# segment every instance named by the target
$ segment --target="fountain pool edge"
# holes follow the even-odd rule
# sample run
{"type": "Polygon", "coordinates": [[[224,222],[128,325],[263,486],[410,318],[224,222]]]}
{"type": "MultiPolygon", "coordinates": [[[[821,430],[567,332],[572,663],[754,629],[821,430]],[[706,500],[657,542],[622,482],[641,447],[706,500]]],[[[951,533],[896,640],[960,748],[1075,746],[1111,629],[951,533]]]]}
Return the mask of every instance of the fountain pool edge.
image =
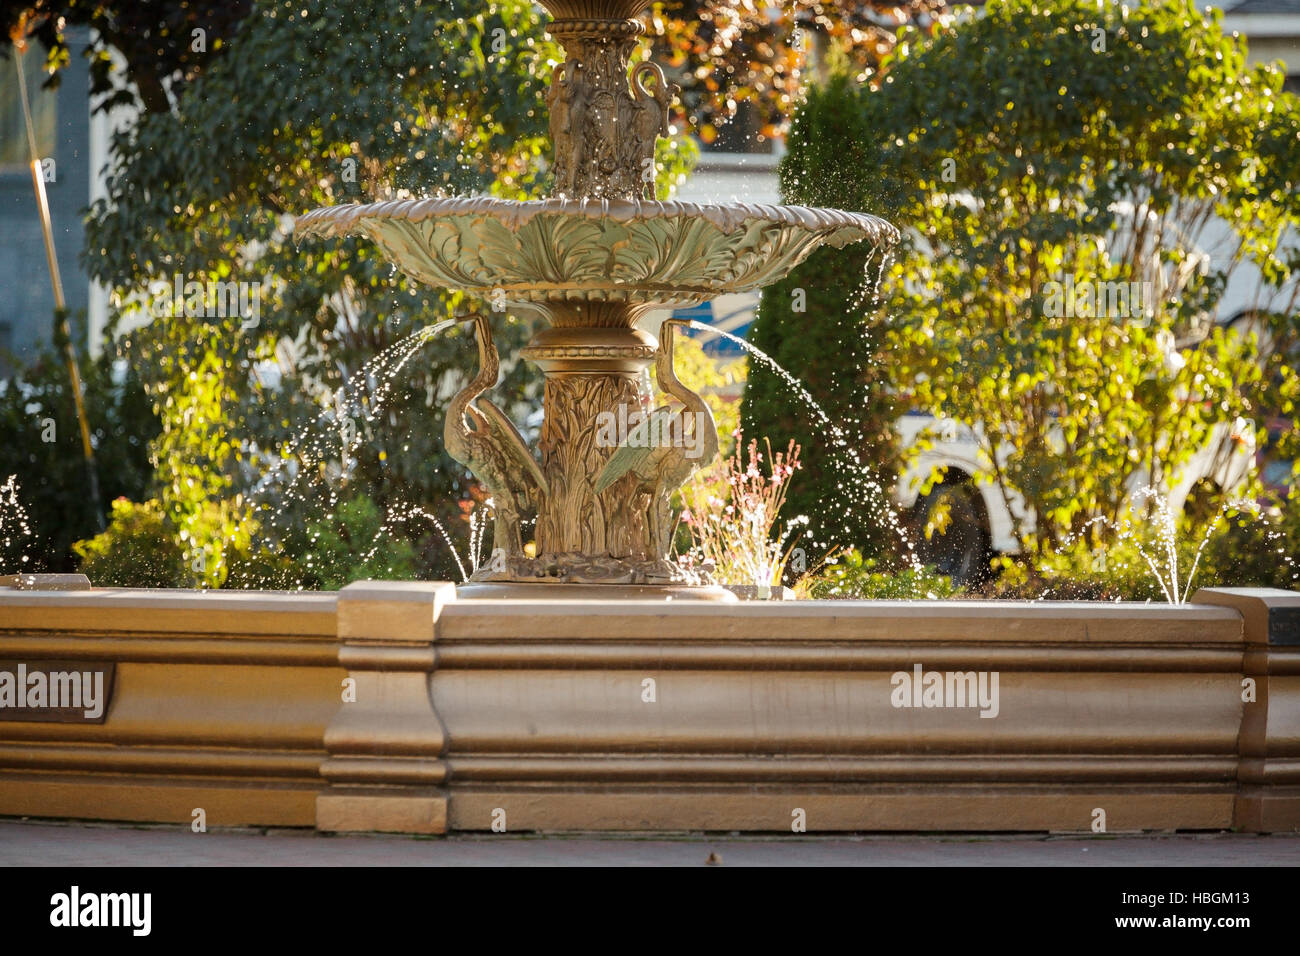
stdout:
{"type": "Polygon", "coordinates": [[[802,811],[808,831],[1089,831],[1100,808],[1111,832],[1154,829],[1289,831],[1300,827],[1300,593],[1262,590],[1202,590],[1191,607],[973,602],[710,602],[465,600],[448,584],[361,581],[335,594],[118,590],[0,591],[0,666],[62,662],[115,668],[114,690],[102,723],[0,719],[0,815],[185,823],[202,807],[209,826],[258,825],[404,832],[489,831],[500,809],[508,831],[729,830],[790,832],[794,811],[802,811]],[[924,671],[999,673],[999,715],[984,720],[973,707],[902,708],[891,704],[892,678],[920,664],[924,671]],[[1254,682],[1255,701],[1242,701],[1246,681],[1254,682]]]}

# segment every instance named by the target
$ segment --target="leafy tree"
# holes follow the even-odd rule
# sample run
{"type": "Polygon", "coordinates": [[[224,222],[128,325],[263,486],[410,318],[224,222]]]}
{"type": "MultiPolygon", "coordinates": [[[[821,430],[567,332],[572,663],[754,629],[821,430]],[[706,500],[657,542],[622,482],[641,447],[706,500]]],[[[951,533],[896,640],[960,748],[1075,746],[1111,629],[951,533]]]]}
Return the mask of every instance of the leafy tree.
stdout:
{"type": "Polygon", "coordinates": [[[1016,531],[1026,552],[1057,547],[1086,531],[1099,543],[1110,541],[1135,484],[1171,484],[1194,453],[1221,438],[1215,425],[1254,416],[1261,372],[1249,343],[1210,325],[1225,284],[1238,266],[1251,261],[1277,296],[1294,297],[1294,238],[1285,239],[1300,210],[1294,187],[1300,168],[1300,109],[1275,68],[1246,66],[1245,46],[1185,1],[1157,2],[1130,9],[1063,0],[1042,17],[1024,0],[1008,0],[912,57],[901,57],[863,109],[883,122],[877,160],[899,192],[893,207],[914,231],[890,278],[891,346],[900,380],[923,407],[973,426],[1000,494],[1020,494],[1036,517],[1036,530],[1018,516],[1016,531]],[[1282,178],[1258,175],[1278,127],[1292,131],[1282,178]],[[1124,288],[1141,294],[1127,306],[1110,292],[1124,288]],[[1094,294],[1069,301],[1070,282],[1094,294]],[[997,68],[999,83],[978,83],[997,68]],[[1214,261],[1201,250],[1218,246],[1214,261]]]}
{"type": "Polygon", "coordinates": [[[981,16],[887,60],[878,88],[841,83],[835,114],[846,127],[871,133],[851,145],[828,133],[796,139],[784,174],[802,194],[843,188],[850,208],[873,208],[907,227],[907,241],[887,277],[885,338],[891,373],[905,400],[973,427],[999,493],[1021,495],[1037,518],[1037,531],[1023,518],[1015,528],[1030,554],[1069,544],[1085,531],[1099,545],[1110,540],[1133,483],[1167,481],[1212,438],[1216,424],[1254,417],[1270,385],[1249,341],[1208,326],[1228,277],[1244,262],[1257,266],[1277,321],[1294,326],[1295,238],[1300,154],[1300,111],[1275,68],[1247,66],[1243,41],[1224,36],[1216,21],[1182,0],[1164,0],[1129,8],[1070,0],[1005,0],[989,4],[981,16]],[[1062,309],[1062,287],[1071,282],[1100,291],[1109,283],[1138,283],[1140,309],[1074,300],[1062,309]],[[1230,239],[1213,263],[1200,253],[1223,223],[1230,239]]]}
{"type": "Polygon", "coordinates": [[[126,0],[117,3],[89,0],[0,0],[0,52],[7,48],[15,35],[35,36],[46,50],[51,71],[47,86],[56,87],[60,79],[59,69],[68,62],[67,27],[88,26],[92,32],[87,54],[90,59],[91,95],[100,97],[95,108],[105,110],[128,103],[150,112],[169,112],[180,89],[223,52],[225,45],[252,6],[250,0],[220,0],[206,3],[195,0],[126,0]],[[125,66],[119,70],[112,54],[116,52],[125,66]]]}
{"type": "Polygon", "coordinates": [[[863,76],[873,75],[883,55],[894,48],[912,27],[934,31],[947,17],[944,0],[799,0],[778,4],[748,0],[661,0],[653,5],[650,20],[658,55],[681,86],[687,126],[709,145],[727,137],[729,124],[743,110],[752,117],[759,142],[785,131],[810,65],[815,75],[834,49],[863,76]]]}
{"type": "MultiPolygon", "coordinates": [[[[543,85],[555,53],[529,3],[405,5],[391,0],[371,0],[353,5],[258,3],[229,40],[229,52],[183,89],[173,112],[144,114],[134,128],[117,136],[107,198],[97,203],[88,222],[87,266],[115,290],[117,310],[128,319],[154,319],[120,343],[145,380],[163,424],[156,446],[158,495],[168,521],[188,550],[202,551],[202,579],[221,584],[244,535],[270,550],[366,488],[384,514],[414,504],[451,514],[468,487],[441,447],[441,404],[447,388],[473,364],[473,346],[462,332],[428,343],[391,382],[392,364],[372,359],[457,306],[457,298],[407,282],[363,239],[295,244],[290,217],[316,206],[400,194],[483,190],[521,197],[536,189],[544,174],[543,85]],[[194,315],[173,296],[176,283],[240,281],[258,289],[259,309],[212,319],[194,315]]],[[[527,330],[513,320],[497,327],[503,354],[513,354],[527,330]]],[[[527,374],[517,365],[503,384],[506,398],[524,399],[527,374]]],[[[448,573],[445,547],[428,548],[426,571],[448,573]]]]}

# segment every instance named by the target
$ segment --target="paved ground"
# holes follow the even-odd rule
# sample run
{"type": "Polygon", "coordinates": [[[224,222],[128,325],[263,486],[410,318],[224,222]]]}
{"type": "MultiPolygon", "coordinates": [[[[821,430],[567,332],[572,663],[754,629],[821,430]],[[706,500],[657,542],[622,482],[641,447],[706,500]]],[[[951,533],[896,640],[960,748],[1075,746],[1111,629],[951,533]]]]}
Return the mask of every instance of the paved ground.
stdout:
{"type": "Polygon", "coordinates": [[[197,835],[185,827],[136,827],[0,820],[0,866],[47,865],[135,866],[140,865],[394,866],[701,865],[714,853],[723,865],[1006,866],[1300,866],[1300,836],[1207,835],[1062,837],[1022,836],[978,836],[758,837],[683,835],[679,837],[483,835],[429,839],[394,836],[327,836],[301,830],[216,830],[197,835]]]}

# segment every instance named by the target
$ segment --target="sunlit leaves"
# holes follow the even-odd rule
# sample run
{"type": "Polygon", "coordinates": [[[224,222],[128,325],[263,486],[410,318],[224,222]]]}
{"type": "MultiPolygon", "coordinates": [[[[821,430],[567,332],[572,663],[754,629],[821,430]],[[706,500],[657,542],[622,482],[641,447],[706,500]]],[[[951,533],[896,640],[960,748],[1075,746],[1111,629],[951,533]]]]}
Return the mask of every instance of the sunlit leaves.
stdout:
{"type": "Polygon", "coordinates": [[[921,408],[977,426],[1001,490],[1024,498],[1039,524],[1019,520],[1016,530],[1027,549],[1063,541],[1098,516],[1116,516],[1134,482],[1171,482],[1210,439],[1215,425],[1279,401],[1282,372],[1262,372],[1256,352],[1207,329],[1235,263],[1255,261],[1263,272],[1263,312],[1280,317],[1295,314],[1298,198],[1290,187],[1300,166],[1295,97],[1282,93],[1278,72],[1246,66],[1243,46],[1182,0],[1122,8],[1077,0],[1008,0],[907,54],[896,50],[878,94],[839,76],[813,95],[794,125],[782,175],[794,200],[882,212],[908,230],[907,241],[886,282],[890,369],[901,395],[921,408]],[[1094,286],[1139,282],[1150,310],[1082,309],[1054,316],[1045,306],[1048,283],[1069,277],[1094,286]],[[1222,244],[1207,224],[1229,223],[1232,241],[1222,244]],[[1199,251],[1213,240],[1220,255],[1211,262],[1199,251]],[[1102,53],[1090,41],[1099,29],[1107,39],[1102,53]]]}

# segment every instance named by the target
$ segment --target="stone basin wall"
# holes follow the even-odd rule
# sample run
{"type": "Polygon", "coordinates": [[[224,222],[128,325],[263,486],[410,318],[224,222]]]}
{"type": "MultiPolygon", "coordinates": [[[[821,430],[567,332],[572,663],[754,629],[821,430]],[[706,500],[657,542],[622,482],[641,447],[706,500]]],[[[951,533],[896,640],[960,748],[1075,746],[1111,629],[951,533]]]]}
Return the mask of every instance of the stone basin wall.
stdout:
{"type": "Polygon", "coordinates": [[[254,825],[435,833],[448,831],[983,831],[1300,830],[1300,592],[1247,589],[1202,590],[1188,607],[1101,603],[764,601],[738,603],[460,599],[449,583],[360,582],[333,594],[128,590],[0,590],[0,670],[111,671],[111,695],[98,721],[0,708],[0,815],[189,823],[201,808],[207,826],[254,825]]]}

